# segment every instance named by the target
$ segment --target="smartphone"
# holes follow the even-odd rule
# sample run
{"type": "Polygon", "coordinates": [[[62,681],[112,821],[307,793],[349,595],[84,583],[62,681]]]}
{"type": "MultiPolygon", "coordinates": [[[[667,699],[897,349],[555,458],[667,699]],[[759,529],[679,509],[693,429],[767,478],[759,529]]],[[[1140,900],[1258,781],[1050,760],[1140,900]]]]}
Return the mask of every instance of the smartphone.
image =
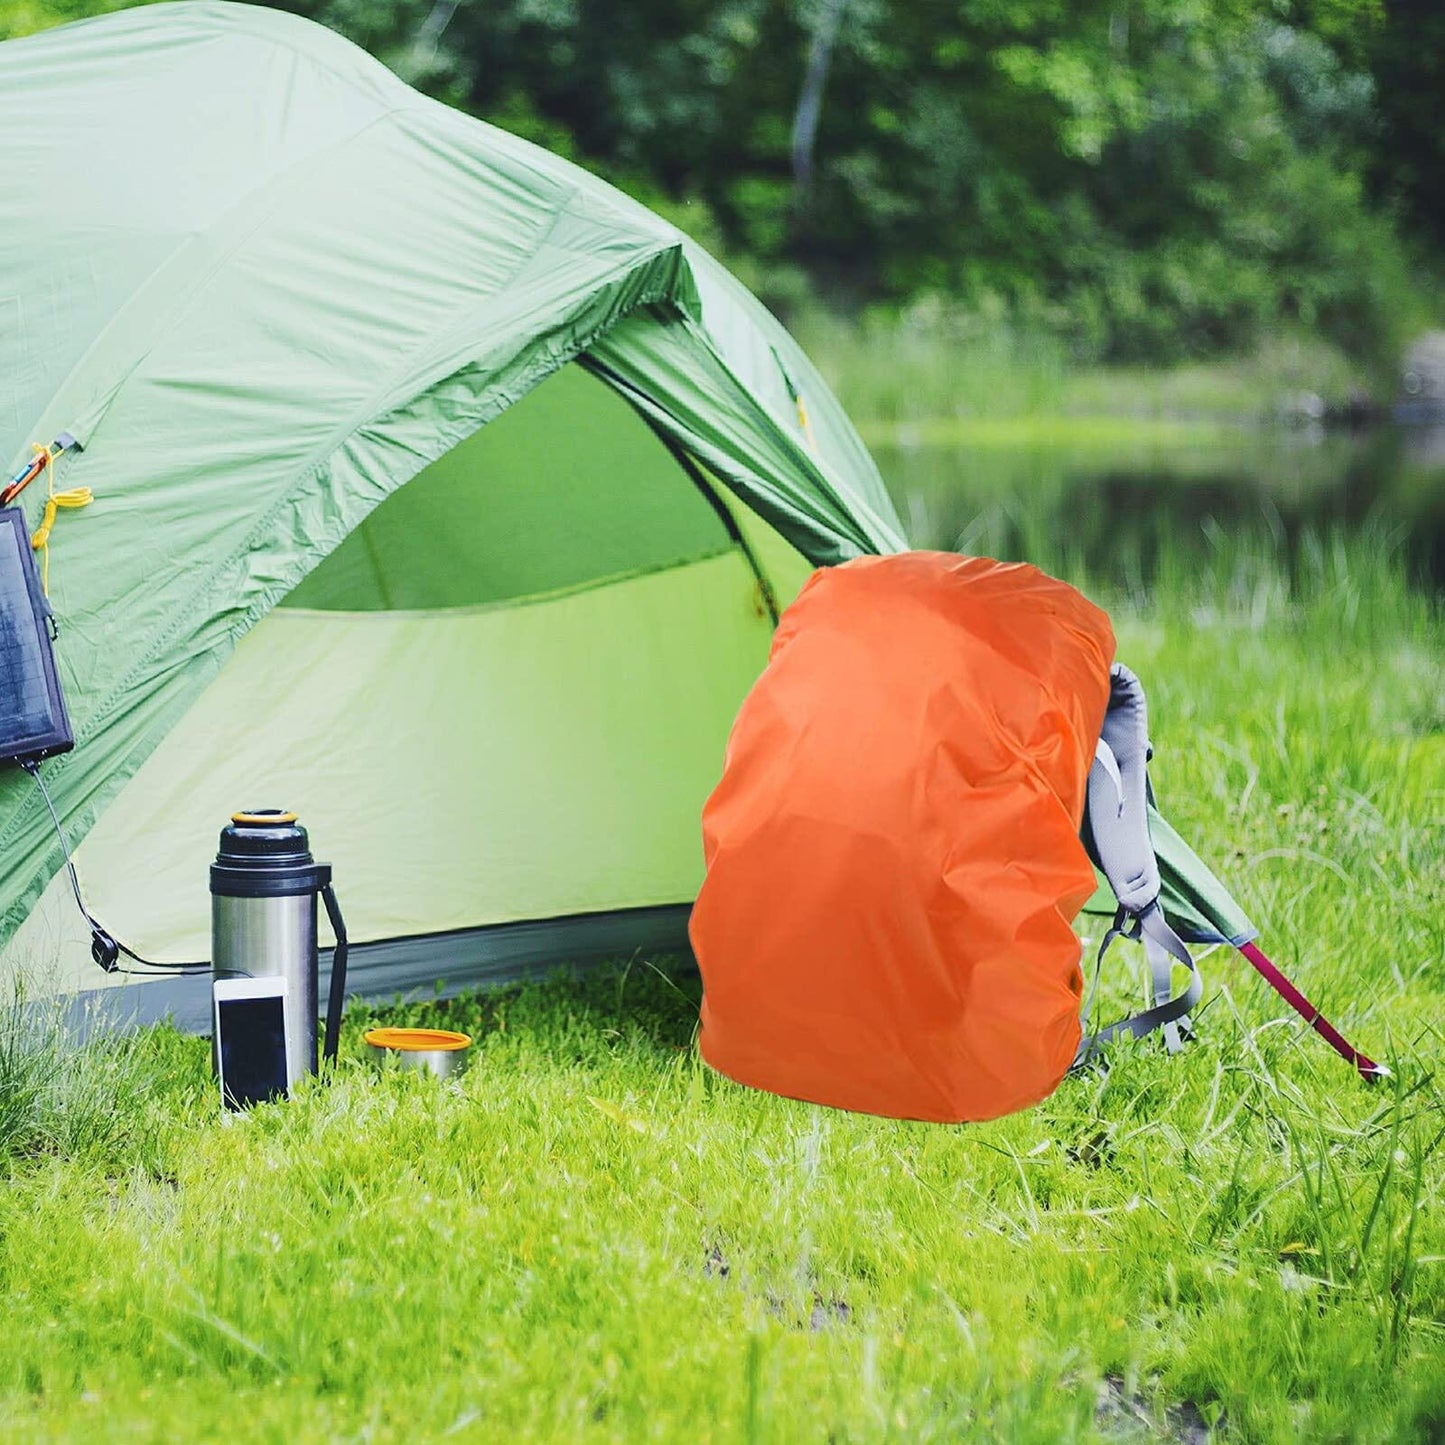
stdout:
{"type": "Polygon", "coordinates": [[[285,976],[223,978],[213,982],[213,1019],[216,1061],[223,1102],[228,1110],[239,1111],[258,1103],[287,1097],[291,1080],[288,1073],[285,1032],[287,992],[285,976]]]}

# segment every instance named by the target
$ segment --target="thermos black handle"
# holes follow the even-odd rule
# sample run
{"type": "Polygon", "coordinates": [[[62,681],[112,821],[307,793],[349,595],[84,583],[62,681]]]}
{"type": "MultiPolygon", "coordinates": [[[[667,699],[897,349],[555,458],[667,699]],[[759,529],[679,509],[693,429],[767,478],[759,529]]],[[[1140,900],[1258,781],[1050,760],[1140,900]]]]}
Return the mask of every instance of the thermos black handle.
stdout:
{"type": "Polygon", "coordinates": [[[348,954],[348,940],[345,925],[332,885],[328,882],[321,890],[321,895],[336,941],[330,973],[328,1002],[323,1057],[329,1061],[334,1061],[337,1054],[345,990],[348,954]]]}

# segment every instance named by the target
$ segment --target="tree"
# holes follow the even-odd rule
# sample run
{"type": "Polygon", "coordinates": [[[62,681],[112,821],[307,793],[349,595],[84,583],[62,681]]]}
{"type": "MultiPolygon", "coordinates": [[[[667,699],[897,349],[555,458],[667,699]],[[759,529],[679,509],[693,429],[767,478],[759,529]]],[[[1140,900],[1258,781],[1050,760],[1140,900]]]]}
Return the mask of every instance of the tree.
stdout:
{"type": "MultiPolygon", "coordinates": [[[[804,268],[835,292],[867,299],[940,292],[987,311],[1011,310],[1062,333],[1087,354],[1158,356],[1249,344],[1262,329],[1292,319],[1326,331],[1356,351],[1387,351],[1408,280],[1390,214],[1407,209],[1438,246],[1445,243],[1445,212],[1432,201],[1445,147],[1439,108],[1445,15],[1432,1],[1293,0],[471,0],[284,0],[285,6],[343,31],[426,91],[586,163],[655,205],[694,205],[730,252],[804,268]]],[[[24,27],[108,7],[120,0],[15,0],[24,27]]]]}

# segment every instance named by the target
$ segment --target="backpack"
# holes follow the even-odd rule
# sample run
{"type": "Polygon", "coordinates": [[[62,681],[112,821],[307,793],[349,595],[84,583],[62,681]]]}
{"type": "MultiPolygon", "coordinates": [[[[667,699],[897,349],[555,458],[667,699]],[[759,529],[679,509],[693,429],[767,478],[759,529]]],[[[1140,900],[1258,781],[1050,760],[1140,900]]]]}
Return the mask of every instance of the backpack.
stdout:
{"type": "MultiPolygon", "coordinates": [[[[1166,829],[1152,807],[1146,701],[1137,677],[1116,661],[1108,616],[1071,587],[1027,566],[925,551],[858,559],[814,574],[780,620],[767,667],[744,702],[729,738],[722,778],[703,809],[705,876],[689,931],[704,983],[699,1049],[707,1063],[737,1081],[783,1095],[867,1113],[943,1122],[990,1119],[1035,1104],[1115,1037],[1160,1032],[1170,1053],[1182,1048],[1203,984],[1177,922],[1197,941],[1231,941],[1248,953],[1254,930],[1240,914],[1232,938],[1195,914],[1171,876],[1172,922],[1150,828],[1166,829]],[[1142,942],[1151,980],[1147,1008],[1086,1036],[1081,947],[1073,922],[1097,888],[1096,864],[1115,895],[1115,915],[1097,958],[1121,935],[1142,942]],[[1187,974],[1181,991],[1172,988],[1176,964],[1187,974]]],[[[1225,899],[1222,889],[1180,842],[1178,847],[1225,899]]]]}

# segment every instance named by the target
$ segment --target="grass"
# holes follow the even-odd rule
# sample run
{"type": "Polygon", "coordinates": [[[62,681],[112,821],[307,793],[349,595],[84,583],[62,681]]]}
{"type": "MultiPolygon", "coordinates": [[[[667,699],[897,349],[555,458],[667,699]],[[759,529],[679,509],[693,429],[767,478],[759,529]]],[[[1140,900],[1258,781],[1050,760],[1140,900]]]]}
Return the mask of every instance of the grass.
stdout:
{"type": "MultiPolygon", "coordinates": [[[[748,1091],[708,1072],[693,1051],[697,978],[658,959],[488,997],[351,1013],[335,1080],[236,1120],[219,1115],[203,1042],[164,1030],[75,1052],[54,1023],[18,1050],[13,1026],[0,1045],[0,1298],[0,1434],[9,1439],[488,1440],[1079,1440],[1440,1441],[1445,1425],[1445,1094],[1437,1070],[1445,1033],[1445,671],[1438,612],[1404,587],[1387,549],[1320,539],[1286,576],[1263,554],[1219,547],[1208,566],[1170,559],[1112,601],[1124,656],[1152,686],[1157,785],[1168,812],[1262,922],[1270,951],[1347,1032],[1391,1061],[1395,1082],[1368,1090],[1237,959],[1210,955],[1198,1041],[1174,1061],[1147,1045],[1117,1050],[1109,1073],[1072,1078],[1036,1110],[983,1126],[948,1128],[845,1115],[748,1091]],[[478,1064],[458,1081],[374,1075],[360,1057],[359,1031],[373,1017],[462,1025],[481,1036],[478,1064]],[[31,1079],[27,1103],[11,1106],[13,1079],[31,1079]]],[[[1118,961],[1103,1011],[1124,1007],[1134,984],[1118,961]]]]}
{"type": "Polygon", "coordinates": [[[0,1160],[54,1155],[82,1160],[109,1158],[144,1131],[147,1105],[145,1043],[132,1039],[121,1040],[104,1049],[78,1051],[79,1034],[73,1022],[56,1005],[29,1005],[17,996],[0,1009],[0,1160]]]}
{"type": "Polygon", "coordinates": [[[1142,455],[1150,459],[1162,449],[1172,454],[1182,448],[1219,446],[1222,438],[1231,438],[1218,424],[1165,416],[1140,418],[1105,412],[1075,416],[1060,412],[989,416],[955,415],[915,421],[859,423],[859,432],[870,447],[948,448],[1006,452],[1013,456],[1022,451],[1067,448],[1072,454],[1095,455],[1103,461],[1142,455]]]}
{"type": "Polygon", "coordinates": [[[901,313],[880,310],[849,320],[814,303],[789,314],[790,325],[871,443],[907,438],[919,443],[998,445],[1001,441],[1037,442],[1039,428],[1061,430],[1071,442],[1081,434],[1067,423],[1084,421],[1084,439],[1186,441],[1217,433],[1221,424],[1267,424],[1295,414],[1307,394],[1334,408],[1365,397],[1385,404],[1393,399],[1394,377],[1372,377],[1320,337],[1306,333],[1273,335],[1251,354],[1165,366],[1081,365],[1050,333],[1011,325],[1006,318],[972,313],[935,301],[923,301],[901,313]]]}

